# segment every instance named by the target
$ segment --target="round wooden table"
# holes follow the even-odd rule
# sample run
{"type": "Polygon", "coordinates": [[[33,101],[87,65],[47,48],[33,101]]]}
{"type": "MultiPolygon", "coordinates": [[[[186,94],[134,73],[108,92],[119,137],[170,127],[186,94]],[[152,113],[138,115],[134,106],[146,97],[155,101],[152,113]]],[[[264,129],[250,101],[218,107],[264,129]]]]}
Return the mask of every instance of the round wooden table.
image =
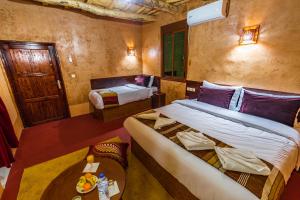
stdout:
{"type": "MultiPolygon", "coordinates": [[[[84,175],[82,172],[87,163],[86,160],[84,160],[72,166],[63,172],[51,182],[43,194],[41,200],[71,200],[75,196],[81,196],[83,200],[99,200],[98,193],[98,188],[95,189],[91,192],[87,194],[79,194],[76,190],[76,186],[78,181],[80,177],[84,175]]],[[[95,162],[100,162],[100,165],[96,173],[92,173],[98,177],[99,173],[104,172],[106,177],[109,179],[115,180],[117,181],[120,192],[119,194],[112,197],[111,200],[122,200],[122,195],[124,191],[126,182],[126,173],[122,166],[116,161],[108,158],[95,157],[95,162]]]]}

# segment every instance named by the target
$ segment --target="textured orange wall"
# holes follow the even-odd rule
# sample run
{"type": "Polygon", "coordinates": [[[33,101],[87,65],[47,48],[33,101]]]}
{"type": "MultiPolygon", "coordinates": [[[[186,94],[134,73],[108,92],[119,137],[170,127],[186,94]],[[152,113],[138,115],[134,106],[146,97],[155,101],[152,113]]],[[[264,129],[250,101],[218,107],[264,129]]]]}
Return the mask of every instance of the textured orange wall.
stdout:
{"type": "MultiPolygon", "coordinates": [[[[244,85],[244,86],[300,93],[300,5],[299,0],[291,0],[287,1],[277,0],[254,0],[250,1],[246,0],[231,0],[231,5],[230,14],[228,19],[211,22],[190,28],[188,79],[198,81],[207,80],[219,83],[244,85]],[[244,26],[262,24],[261,33],[258,45],[242,46],[238,46],[239,32],[244,26]]],[[[160,15],[160,21],[153,24],[148,24],[143,26],[143,55],[144,73],[160,75],[160,26],[185,18],[185,13],[173,17],[167,14],[160,15]]],[[[200,1],[196,0],[192,4],[188,4],[187,9],[200,5],[200,1]]],[[[178,89],[175,87],[165,87],[170,89],[166,92],[171,93],[178,89]]],[[[169,81],[163,84],[174,85],[169,81]]]]}
{"type": "Polygon", "coordinates": [[[166,103],[168,103],[168,104],[175,100],[182,99],[186,98],[185,97],[185,90],[186,86],[185,83],[172,81],[166,80],[161,80],[161,91],[166,93],[166,103]]]}
{"type": "Polygon", "coordinates": [[[79,13],[52,7],[45,7],[29,3],[22,3],[6,0],[0,0],[0,40],[7,40],[51,42],[56,43],[66,87],[68,100],[70,105],[72,115],[83,114],[89,112],[88,93],[90,89],[90,78],[96,78],[137,74],[142,73],[142,44],[141,37],[142,27],[138,25],[105,20],[93,18],[79,13]],[[137,50],[137,57],[133,58],[127,57],[127,46],[134,46],[137,50]],[[68,56],[73,57],[74,63],[68,63],[68,56]],[[77,78],[73,79],[69,76],[73,73],[77,74],[77,78]]]}

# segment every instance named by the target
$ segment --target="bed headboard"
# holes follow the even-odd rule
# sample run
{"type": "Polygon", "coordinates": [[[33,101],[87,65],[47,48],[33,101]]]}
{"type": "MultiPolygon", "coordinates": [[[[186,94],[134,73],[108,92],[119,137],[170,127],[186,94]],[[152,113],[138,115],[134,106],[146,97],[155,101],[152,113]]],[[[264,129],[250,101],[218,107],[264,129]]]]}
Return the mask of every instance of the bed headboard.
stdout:
{"type": "MultiPolygon", "coordinates": [[[[202,82],[192,81],[187,80],[186,83],[186,98],[190,99],[194,99],[198,97],[198,93],[200,89],[200,85],[201,87],[203,83],[202,82]]],[[[277,91],[266,90],[262,89],[253,88],[243,87],[246,89],[253,91],[266,93],[270,94],[285,95],[295,95],[300,96],[300,94],[292,93],[283,92],[277,91]]],[[[300,121],[300,112],[297,117],[298,121],[299,123],[300,121]]],[[[221,84],[219,85],[223,85],[225,84],[221,84]]]]}
{"type": "MultiPolygon", "coordinates": [[[[126,84],[135,83],[135,78],[138,76],[150,76],[148,75],[132,75],[130,76],[126,76],[112,77],[95,79],[91,79],[90,81],[91,85],[91,89],[100,89],[112,87],[125,85],[126,84]]],[[[155,76],[154,79],[153,86],[158,87],[159,91],[160,89],[160,77],[155,76]]]]}

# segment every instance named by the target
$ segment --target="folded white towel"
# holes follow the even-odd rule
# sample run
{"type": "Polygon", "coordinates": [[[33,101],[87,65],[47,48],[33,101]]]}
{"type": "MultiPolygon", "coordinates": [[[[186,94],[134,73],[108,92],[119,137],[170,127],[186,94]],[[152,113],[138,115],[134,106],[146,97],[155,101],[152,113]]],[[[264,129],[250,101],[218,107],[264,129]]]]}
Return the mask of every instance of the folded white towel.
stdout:
{"type": "Polygon", "coordinates": [[[156,113],[146,113],[137,115],[137,118],[143,119],[156,120],[159,118],[160,114],[159,112],[154,112],[156,113]]]}
{"type": "Polygon", "coordinates": [[[177,123],[176,122],[176,120],[162,117],[158,117],[158,118],[155,123],[154,128],[155,129],[160,129],[164,127],[169,125],[177,123]]]}
{"type": "Polygon", "coordinates": [[[262,161],[256,157],[253,153],[248,151],[232,148],[225,148],[215,147],[215,150],[223,168],[227,170],[235,171],[252,174],[262,175],[267,176],[270,174],[270,170],[268,166],[262,161]]]}
{"type": "Polygon", "coordinates": [[[202,134],[202,133],[191,131],[185,132],[185,131],[183,132],[178,132],[176,135],[177,137],[187,150],[205,150],[214,149],[215,144],[216,145],[214,141],[211,140],[202,134]]]}

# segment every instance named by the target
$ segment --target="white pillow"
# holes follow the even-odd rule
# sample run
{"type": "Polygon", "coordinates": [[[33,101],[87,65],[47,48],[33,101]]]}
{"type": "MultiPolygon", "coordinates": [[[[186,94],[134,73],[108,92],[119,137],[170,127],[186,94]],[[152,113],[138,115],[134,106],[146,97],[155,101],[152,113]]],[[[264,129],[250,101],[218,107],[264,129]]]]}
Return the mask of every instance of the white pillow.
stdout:
{"type": "Polygon", "coordinates": [[[154,76],[151,76],[148,84],[148,88],[151,88],[153,84],[154,80],[154,76]]]}
{"type": "Polygon", "coordinates": [[[219,85],[212,83],[209,82],[204,80],[203,83],[203,87],[215,89],[234,89],[235,91],[233,95],[229,106],[229,110],[237,110],[237,107],[239,100],[240,95],[242,90],[242,86],[225,86],[219,85]]]}
{"type": "Polygon", "coordinates": [[[300,113],[300,107],[299,110],[298,110],[294,124],[294,127],[300,131],[300,122],[298,122],[298,117],[300,113]]]}

